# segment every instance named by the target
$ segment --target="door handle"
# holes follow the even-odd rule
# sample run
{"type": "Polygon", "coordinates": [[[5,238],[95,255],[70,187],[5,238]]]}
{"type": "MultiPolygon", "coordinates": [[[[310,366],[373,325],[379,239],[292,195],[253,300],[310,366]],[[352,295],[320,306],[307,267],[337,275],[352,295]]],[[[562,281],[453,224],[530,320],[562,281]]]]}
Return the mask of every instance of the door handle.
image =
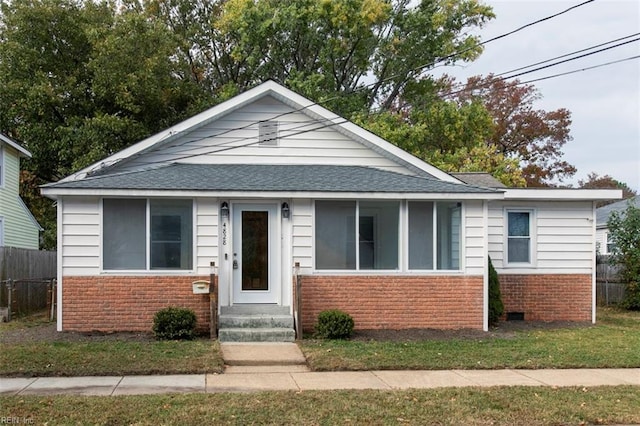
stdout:
{"type": "Polygon", "coordinates": [[[233,264],[232,264],[233,269],[238,269],[239,267],[238,262],[237,260],[233,260],[233,264]]]}

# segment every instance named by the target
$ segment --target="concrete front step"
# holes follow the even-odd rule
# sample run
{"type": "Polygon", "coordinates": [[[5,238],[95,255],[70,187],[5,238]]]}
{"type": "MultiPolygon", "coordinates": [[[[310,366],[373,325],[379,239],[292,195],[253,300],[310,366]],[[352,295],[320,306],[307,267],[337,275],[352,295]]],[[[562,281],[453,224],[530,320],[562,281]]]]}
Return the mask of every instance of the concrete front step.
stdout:
{"type": "Polygon", "coordinates": [[[293,318],[290,314],[284,315],[258,314],[249,315],[235,314],[223,314],[219,316],[219,328],[288,328],[293,329],[294,325],[293,318]]]}
{"type": "Polygon", "coordinates": [[[289,306],[281,306],[269,304],[247,304],[221,307],[218,323],[218,337],[221,342],[291,342],[295,341],[294,323],[289,306]]]}
{"type": "Polygon", "coordinates": [[[222,306],[220,309],[220,315],[291,315],[291,310],[289,306],[283,306],[271,304],[239,304],[231,306],[222,306]]]}
{"type": "Polygon", "coordinates": [[[219,342],[295,342],[295,331],[291,328],[248,328],[219,328],[218,335],[219,342]]]}

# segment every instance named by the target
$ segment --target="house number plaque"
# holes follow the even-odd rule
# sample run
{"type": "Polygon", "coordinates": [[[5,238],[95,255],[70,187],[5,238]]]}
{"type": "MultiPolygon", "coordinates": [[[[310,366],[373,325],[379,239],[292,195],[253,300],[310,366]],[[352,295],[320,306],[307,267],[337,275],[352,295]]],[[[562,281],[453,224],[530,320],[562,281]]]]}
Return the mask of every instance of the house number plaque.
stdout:
{"type": "Polygon", "coordinates": [[[222,228],[222,245],[225,246],[227,245],[227,227],[226,223],[223,223],[222,228]]]}

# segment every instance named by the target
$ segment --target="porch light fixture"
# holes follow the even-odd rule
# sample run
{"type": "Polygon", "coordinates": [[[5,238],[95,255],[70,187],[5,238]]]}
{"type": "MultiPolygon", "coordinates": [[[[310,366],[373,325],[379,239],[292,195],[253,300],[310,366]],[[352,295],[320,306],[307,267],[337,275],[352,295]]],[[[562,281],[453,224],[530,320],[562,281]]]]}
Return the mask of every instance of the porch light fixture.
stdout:
{"type": "Polygon", "coordinates": [[[282,205],[282,217],[286,219],[288,219],[290,216],[290,209],[288,203],[284,202],[282,205]]]}
{"type": "Polygon", "coordinates": [[[229,216],[229,206],[227,202],[224,202],[221,204],[220,213],[223,218],[228,218],[229,216]]]}

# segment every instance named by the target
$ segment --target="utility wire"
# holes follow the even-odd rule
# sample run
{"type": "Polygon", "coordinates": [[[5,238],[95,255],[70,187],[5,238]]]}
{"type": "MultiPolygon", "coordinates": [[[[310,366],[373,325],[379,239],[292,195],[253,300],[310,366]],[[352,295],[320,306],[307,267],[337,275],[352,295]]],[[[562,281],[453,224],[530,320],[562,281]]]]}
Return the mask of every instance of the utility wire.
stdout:
{"type": "MultiPolygon", "coordinates": [[[[640,41],[640,37],[626,41],[575,57],[543,66],[516,74],[504,76],[513,72],[513,70],[494,75],[500,80],[505,80],[517,77],[555,66],[561,64],[625,45],[633,42],[640,41]]],[[[218,138],[223,135],[227,134],[231,131],[247,129],[255,126],[258,122],[252,122],[244,126],[225,130],[218,134],[199,138],[187,139],[177,144],[168,146],[168,148],[178,148],[202,140],[210,138],[218,138]]],[[[563,55],[521,68],[519,69],[526,69],[541,63],[547,63],[555,59],[573,55],[573,54],[590,50],[596,47],[606,45],[619,40],[624,40],[640,34],[640,32],[632,35],[621,38],[563,55]]],[[[235,145],[246,140],[255,140],[255,137],[236,137],[231,140],[216,144],[215,147],[243,146],[245,145],[235,145]]],[[[324,121],[330,123],[329,126],[333,126],[334,121],[325,119],[320,121],[316,120],[304,121],[292,123],[300,126],[288,129],[288,131],[294,130],[305,127],[310,123],[315,123],[324,121]]],[[[449,97],[470,90],[466,88],[462,88],[439,94],[442,98],[449,97]]],[[[182,150],[176,150],[176,153],[195,151],[202,150],[203,146],[189,146],[182,150]]],[[[477,89],[490,86],[495,80],[474,88],[477,89]]],[[[300,110],[289,111],[277,115],[273,118],[281,117],[289,113],[296,112],[300,110]]],[[[379,113],[380,111],[370,113],[373,115],[379,113]]],[[[292,136],[300,133],[295,133],[287,136],[292,136]]],[[[526,84],[526,82],[521,82],[517,84],[526,84]]],[[[591,68],[585,68],[582,70],[587,70],[591,68]]],[[[547,79],[552,77],[546,77],[542,79],[547,79]]],[[[186,158],[194,156],[190,155],[186,158]]]]}
{"type": "MultiPolygon", "coordinates": [[[[510,75],[505,75],[512,73],[509,71],[494,75],[496,77],[500,77],[499,80],[504,80],[518,77],[565,63],[569,62],[599,53],[619,47],[634,42],[640,41],[640,37],[623,42],[594,51],[571,58],[559,61],[546,65],[531,69],[532,70],[525,71],[510,75]]],[[[470,90],[464,87],[464,83],[461,83],[459,87],[463,87],[464,88],[439,94],[442,97],[446,97],[461,93],[470,90]]],[[[491,86],[491,82],[486,84],[479,86],[473,89],[491,86]]],[[[532,65],[525,67],[520,68],[522,69],[530,68],[532,65]]],[[[561,56],[563,57],[574,54],[573,53],[561,56]]],[[[554,59],[541,62],[544,63],[548,62],[554,59]]],[[[591,68],[585,68],[586,70],[591,68]]]]}
{"type": "MultiPolygon", "coordinates": [[[[234,149],[256,145],[260,143],[255,136],[249,137],[239,138],[236,142],[244,140],[248,140],[249,142],[236,145],[215,145],[210,148],[218,148],[222,146],[222,149],[212,149],[202,152],[192,154],[188,154],[172,158],[172,162],[202,155],[216,154],[222,152],[234,149]]],[[[573,70],[566,72],[551,75],[526,81],[518,82],[515,85],[520,85],[527,84],[538,81],[546,80],[602,67],[608,66],[622,62],[640,58],[640,54],[635,56],[629,57],[592,66],[573,70]]],[[[347,123],[351,120],[341,118],[341,121],[321,120],[329,122],[315,128],[303,130],[283,136],[279,136],[280,139],[288,138],[302,134],[327,128],[347,123]]],[[[140,162],[141,165],[151,165],[163,163],[163,161],[140,162]]],[[[503,77],[499,80],[505,80],[511,77],[503,77]]],[[[200,150],[202,147],[198,147],[200,150]]]]}
{"type": "MultiPolygon", "coordinates": [[[[414,68],[407,71],[407,73],[421,70],[446,61],[476,48],[509,36],[530,27],[567,13],[573,10],[586,5],[596,0],[588,0],[556,13],[526,24],[508,32],[478,43],[471,47],[458,51],[432,62],[414,68]]],[[[273,116],[268,120],[273,120],[289,114],[300,112],[317,105],[320,106],[320,102],[325,103],[339,98],[339,96],[333,96],[317,102],[313,102],[303,107],[273,116]]],[[[352,91],[357,92],[391,80],[400,76],[400,74],[396,74],[385,78],[377,82],[358,87],[352,91]]],[[[228,129],[217,135],[218,137],[228,133],[252,127],[259,123],[259,122],[253,122],[241,127],[228,129]]],[[[128,161],[141,155],[147,151],[143,150],[126,159],[128,161]]],[[[174,135],[169,133],[162,139],[166,139],[174,135]]],[[[97,170],[90,170],[89,173],[96,172],[103,169],[101,168],[97,170]]],[[[119,162],[119,160],[106,166],[108,167],[119,162]]],[[[182,143],[183,144],[194,142],[195,140],[182,143]]]]}

